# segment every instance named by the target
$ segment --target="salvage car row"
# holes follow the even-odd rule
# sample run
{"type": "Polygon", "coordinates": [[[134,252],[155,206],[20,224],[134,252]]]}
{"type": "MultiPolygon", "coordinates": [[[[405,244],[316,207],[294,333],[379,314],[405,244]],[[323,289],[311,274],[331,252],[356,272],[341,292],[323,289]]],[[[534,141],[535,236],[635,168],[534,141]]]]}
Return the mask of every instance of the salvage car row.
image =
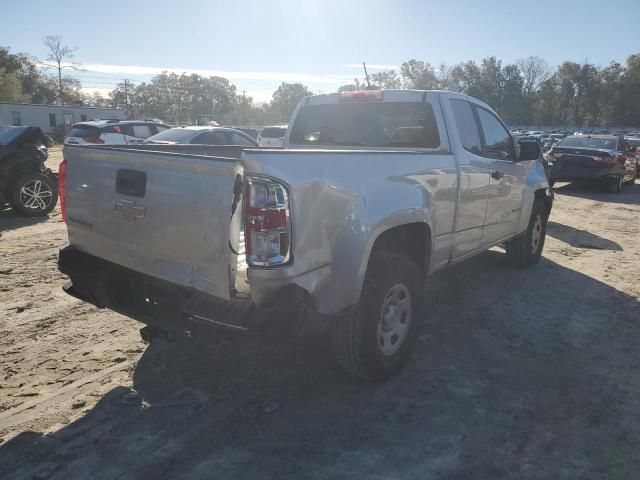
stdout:
{"type": "Polygon", "coordinates": [[[135,145],[144,143],[161,144],[233,145],[250,146],[282,147],[287,126],[264,127],[259,133],[256,140],[246,133],[238,129],[222,127],[216,125],[204,126],[172,127],[158,120],[115,120],[110,119],[86,121],[74,124],[65,137],[64,143],[68,145],[135,145]]]}

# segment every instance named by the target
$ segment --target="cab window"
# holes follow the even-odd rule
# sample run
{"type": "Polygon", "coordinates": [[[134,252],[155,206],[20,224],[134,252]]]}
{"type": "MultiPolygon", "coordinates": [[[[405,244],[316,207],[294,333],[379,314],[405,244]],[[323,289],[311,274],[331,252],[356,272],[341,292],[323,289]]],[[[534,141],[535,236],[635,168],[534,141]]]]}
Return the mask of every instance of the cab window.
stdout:
{"type": "Polygon", "coordinates": [[[485,146],[483,155],[490,158],[501,159],[507,159],[512,157],[513,148],[510,134],[494,114],[480,107],[476,107],[485,142],[485,146]]]}
{"type": "Polygon", "coordinates": [[[478,155],[482,155],[482,146],[477,123],[470,103],[464,100],[452,99],[451,105],[457,128],[458,134],[464,149],[474,154],[478,155]]]}

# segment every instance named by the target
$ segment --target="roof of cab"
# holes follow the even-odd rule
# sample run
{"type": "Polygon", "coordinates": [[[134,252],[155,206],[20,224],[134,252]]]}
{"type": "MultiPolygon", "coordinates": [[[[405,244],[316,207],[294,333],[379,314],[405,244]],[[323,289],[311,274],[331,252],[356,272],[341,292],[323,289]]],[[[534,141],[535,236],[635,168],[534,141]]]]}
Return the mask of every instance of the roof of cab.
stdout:
{"type": "MultiPolygon", "coordinates": [[[[475,103],[493,111],[491,107],[484,102],[474,97],[462,93],[443,90],[416,90],[394,89],[383,89],[381,90],[365,90],[361,92],[383,92],[383,97],[382,102],[390,101],[391,102],[423,102],[428,96],[446,94],[468,99],[475,103]]],[[[305,102],[305,105],[316,105],[341,103],[341,96],[343,93],[347,94],[354,91],[347,91],[309,96],[302,99],[301,102],[305,102]]]]}

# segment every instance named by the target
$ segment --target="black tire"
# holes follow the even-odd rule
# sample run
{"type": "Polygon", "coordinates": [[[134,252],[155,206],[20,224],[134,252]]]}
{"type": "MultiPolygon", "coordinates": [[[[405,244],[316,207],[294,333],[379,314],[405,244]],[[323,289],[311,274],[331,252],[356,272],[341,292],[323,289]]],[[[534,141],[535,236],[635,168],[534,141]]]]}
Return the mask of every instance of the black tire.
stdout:
{"type": "Polygon", "coordinates": [[[622,191],[624,184],[624,177],[622,176],[618,176],[620,177],[615,177],[615,178],[608,181],[606,185],[606,190],[611,193],[619,193],[622,191]]]}
{"type": "Polygon", "coordinates": [[[530,220],[525,234],[511,240],[506,243],[506,252],[509,259],[513,265],[522,268],[530,267],[536,264],[539,260],[543,250],[546,236],[546,230],[548,218],[548,213],[543,199],[536,198],[533,205],[530,220]]]}
{"type": "Polygon", "coordinates": [[[370,260],[364,283],[360,301],[355,310],[346,316],[334,320],[332,328],[332,337],[335,356],[341,367],[349,373],[370,380],[383,380],[392,376],[402,368],[409,359],[414,349],[424,312],[423,278],[417,266],[405,256],[386,252],[373,253],[370,260]],[[396,328],[404,326],[403,333],[395,334],[395,330],[385,329],[390,323],[394,323],[396,328]],[[385,347],[383,339],[384,335],[391,338],[385,347]],[[393,307],[392,302],[397,300],[402,306],[393,307]],[[388,314],[383,318],[383,307],[388,314]],[[407,304],[411,309],[406,312],[407,304]],[[393,335],[397,338],[393,344],[393,335]]]}
{"type": "Polygon", "coordinates": [[[57,203],[58,195],[58,191],[56,182],[52,177],[41,172],[35,171],[22,174],[15,178],[9,187],[9,203],[14,212],[22,216],[31,217],[46,215],[51,212],[57,203]],[[39,188],[38,192],[34,191],[39,188]]]}

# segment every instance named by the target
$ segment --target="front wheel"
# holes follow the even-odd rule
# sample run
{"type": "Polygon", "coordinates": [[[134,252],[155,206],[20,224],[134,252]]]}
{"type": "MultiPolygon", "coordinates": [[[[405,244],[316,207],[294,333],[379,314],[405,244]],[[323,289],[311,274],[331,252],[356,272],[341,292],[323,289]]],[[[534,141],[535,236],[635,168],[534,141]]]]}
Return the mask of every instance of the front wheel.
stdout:
{"type": "Polygon", "coordinates": [[[524,268],[534,266],[539,260],[545,243],[548,214],[543,199],[535,198],[528,227],[524,235],[511,240],[506,243],[506,252],[510,261],[516,266],[524,268]]]}
{"type": "Polygon", "coordinates": [[[608,186],[609,192],[614,193],[620,193],[622,190],[624,186],[624,177],[620,176],[611,181],[608,186]]]}
{"type": "Polygon", "coordinates": [[[23,174],[17,177],[9,188],[9,203],[14,212],[20,215],[30,217],[45,215],[51,212],[57,203],[58,192],[56,183],[52,177],[41,172],[36,171],[23,174]]]}
{"type": "Polygon", "coordinates": [[[392,376],[403,367],[410,357],[414,349],[423,313],[423,280],[419,269],[413,262],[403,255],[383,252],[379,252],[372,255],[366,275],[360,301],[355,310],[346,316],[334,320],[332,336],[334,349],[337,360],[344,370],[359,377],[374,380],[383,380],[392,376]]]}

